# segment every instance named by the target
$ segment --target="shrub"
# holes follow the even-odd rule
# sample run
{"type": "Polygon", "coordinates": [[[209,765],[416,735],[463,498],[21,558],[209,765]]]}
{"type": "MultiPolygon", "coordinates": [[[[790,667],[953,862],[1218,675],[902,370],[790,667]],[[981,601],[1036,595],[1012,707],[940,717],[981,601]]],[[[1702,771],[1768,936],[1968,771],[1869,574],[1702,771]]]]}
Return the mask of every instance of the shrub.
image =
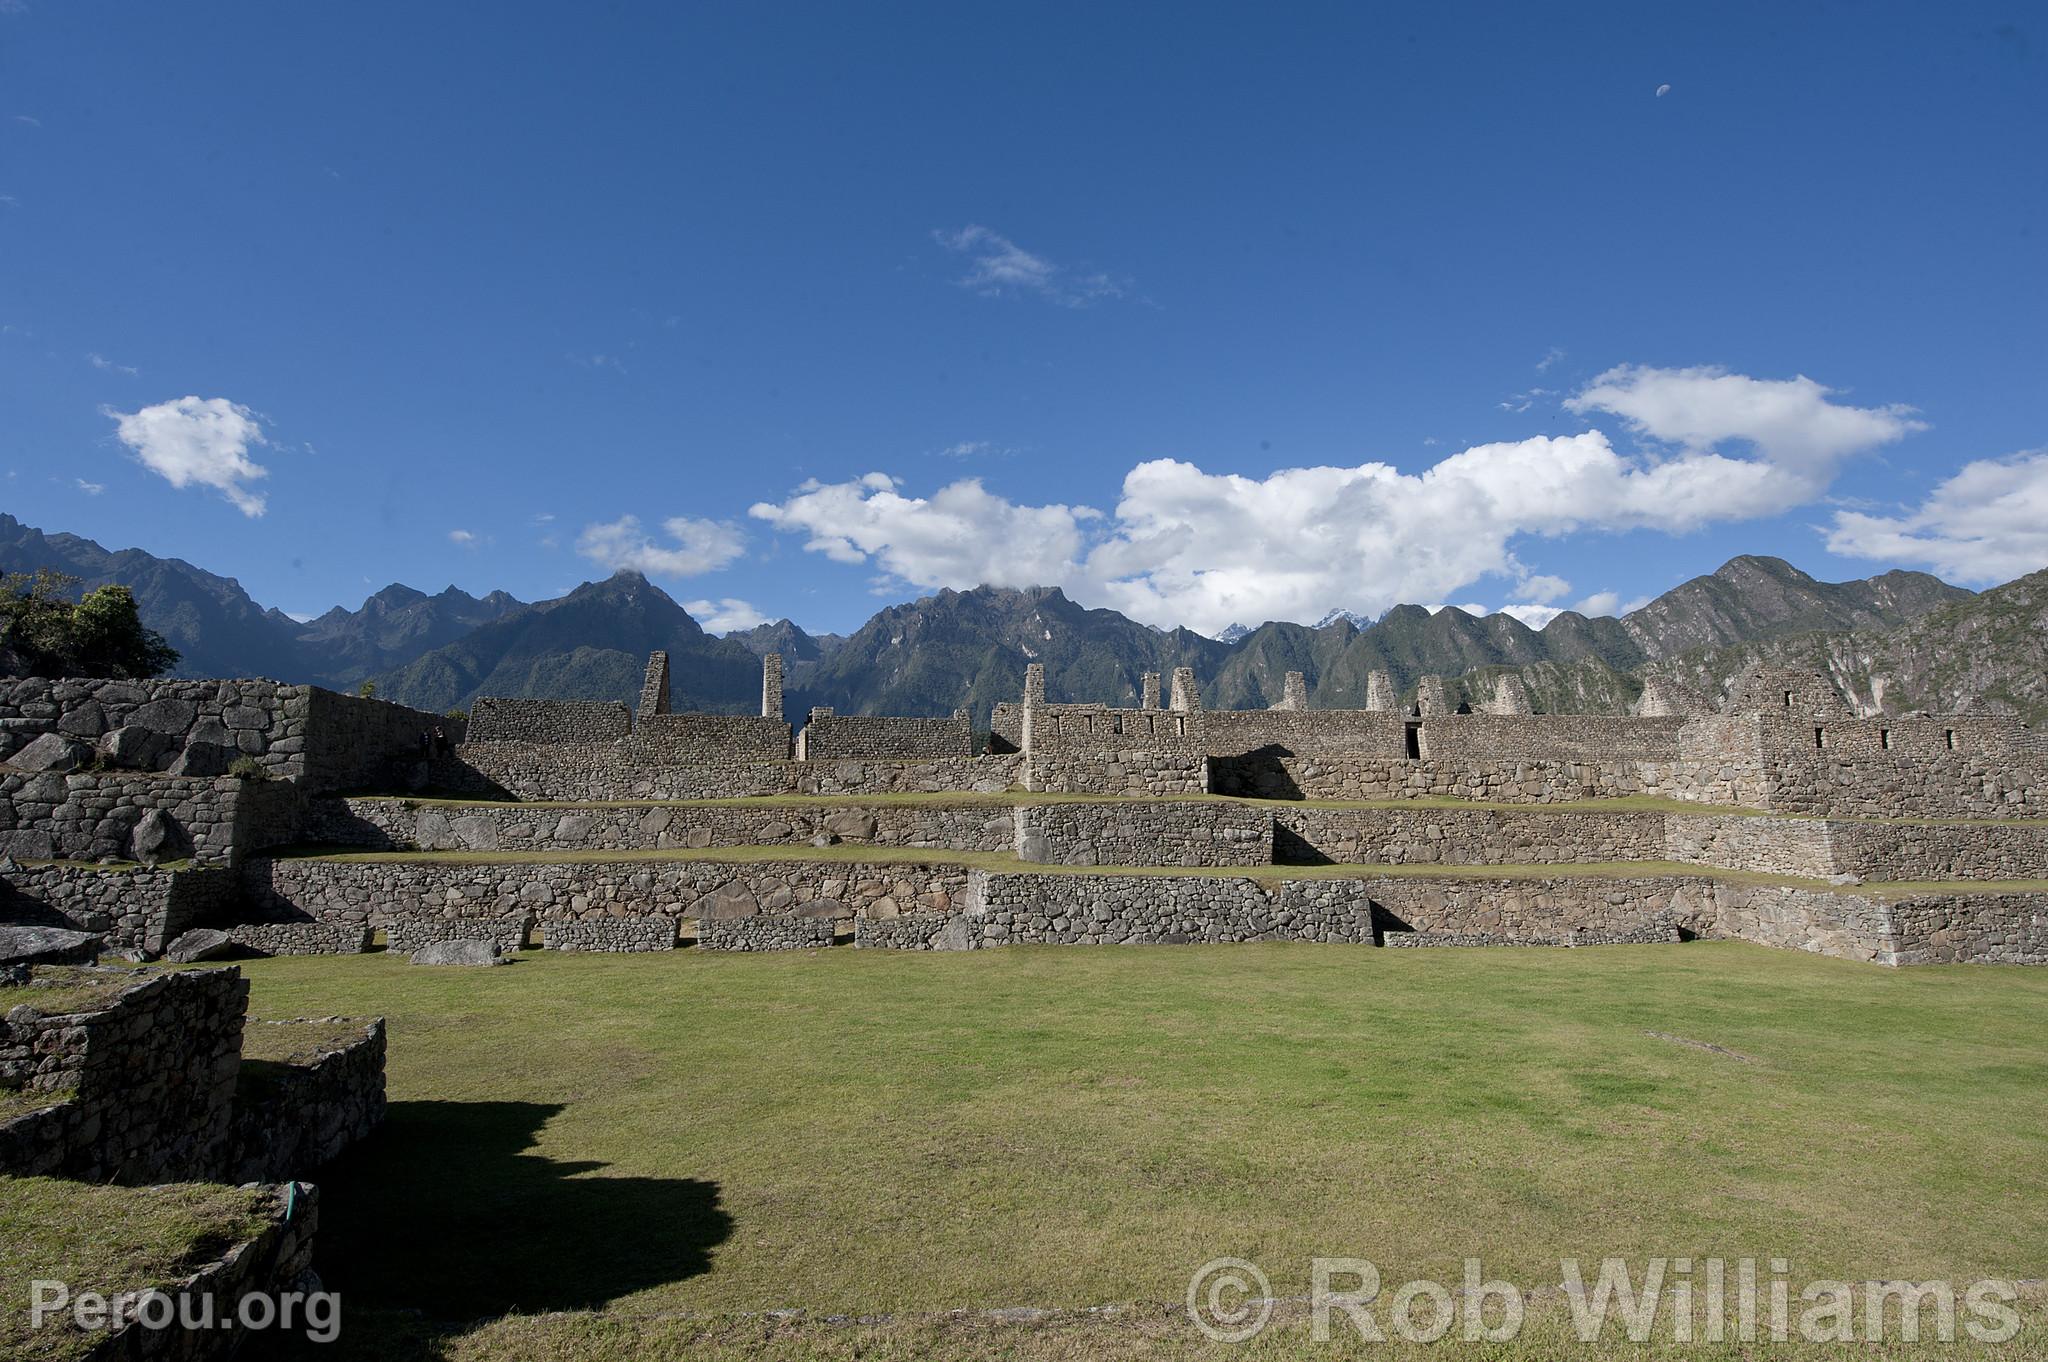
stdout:
{"type": "Polygon", "coordinates": [[[269,779],[269,774],[265,767],[253,757],[244,755],[235,760],[228,769],[228,774],[234,778],[246,781],[261,781],[269,779]]]}

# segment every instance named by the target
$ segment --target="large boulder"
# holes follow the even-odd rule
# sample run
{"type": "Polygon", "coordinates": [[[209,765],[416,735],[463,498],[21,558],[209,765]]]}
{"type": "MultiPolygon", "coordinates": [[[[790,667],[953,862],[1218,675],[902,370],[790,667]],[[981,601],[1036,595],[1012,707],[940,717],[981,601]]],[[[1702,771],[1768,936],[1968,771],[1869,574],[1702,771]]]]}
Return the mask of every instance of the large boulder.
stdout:
{"type": "Polygon", "coordinates": [[[90,758],[91,750],[81,743],[57,733],[45,733],[32,740],[9,759],[10,764],[21,770],[66,773],[78,770],[90,758]]]}
{"type": "Polygon", "coordinates": [[[134,860],[152,868],[165,861],[182,859],[191,853],[191,845],[182,828],[160,808],[152,808],[142,814],[130,836],[130,849],[134,860]]]}
{"type": "Polygon", "coordinates": [[[411,963],[417,965],[494,966],[510,963],[500,953],[498,946],[491,942],[476,940],[448,940],[429,943],[411,956],[411,963]]]}
{"type": "Polygon", "coordinates": [[[91,964],[97,959],[102,938],[97,934],[52,926],[32,925],[0,925],[0,966],[43,964],[91,964]]]}
{"type": "Polygon", "coordinates": [[[110,731],[100,737],[96,748],[103,764],[122,770],[153,770],[170,746],[169,739],[163,734],[141,726],[131,724],[110,731]]]}
{"type": "Polygon", "coordinates": [[[197,708],[190,702],[173,699],[160,699],[137,707],[128,717],[128,723],[174,737],[183,735],[192,725],[197,715],[197,708]]]}
{"type": "Polygon", "coordinates": [[[229,953],[234,947],[228,932],[207,928],[196,928],[183,933],[165,948],[164,958],[174,963],[187,964],[217,958],[229,953]]]}
{"type": "Polygon", "coordinates": [[[240,755],[237,749],[220,744],[207,742],[192,742],[186,746],[169,768],[169,775],[210,778],[225,775],[233,761],[240,755]]]}
{"type": "Polygon", "coordinates": [[[865,810],[847,809],[828,815],[822,822],[823,829],[842,840],[852,842],[869,842],[876,836],[877,820],[873,814],[865,810]]]}

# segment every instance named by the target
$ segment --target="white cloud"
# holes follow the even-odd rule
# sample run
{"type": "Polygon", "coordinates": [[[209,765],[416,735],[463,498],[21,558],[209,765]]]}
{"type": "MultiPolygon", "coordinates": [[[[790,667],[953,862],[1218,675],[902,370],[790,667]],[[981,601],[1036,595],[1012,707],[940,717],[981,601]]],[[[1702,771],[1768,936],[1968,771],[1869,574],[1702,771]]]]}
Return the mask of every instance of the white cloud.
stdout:
{"type": "Polygon", "coordinates": [[[1757,379],[1712,366],[1678,369],[1660,369],[1623,365],[1597,376],[1583,391],[1564,401],[1565,408],[1581,415],[1602,411],[1620,417],[1635,433],[1694,453],[1732,441],[1748,443],[1759,456],[1797,480],[1806,490],[1801,501],[1823,489],[1841,460],[1927,428],[1906,405],[1855,408],[1828,401],[1832,390],[1802,375],[1789,380],[1757,379]]]}
{"type": "MultiPolygon", "coordinates": [[[[1381,462],[1281,469],[1261,478],[1211,473],[1179,459],[1153,459],[1130,469],[1112,515],[1067,505],[1021,505],[988,490],[979,478],[957,480],[921,498],[881,472],[841,483],[808,482],[782,501],[755,505],[750,513],[784,531],[804,534],[807,549],[842,563],[873,565],[895,582],[924,587],[1060,585],[1088,604],[1112,606],[1143,622],[1213,633],[1238,620],[1318,619],[1334,604],[1370,617],[1401,601],[1446,601],[1486,578],[1507,583],[1518,603],[1509,610],[1532,622],[1555,616],[1571,586],[1523,565],[1515,550],[1525,540],[1586,530],[1687,532],[1718,522],[1773,516],[1812,498],[1829,462],[1918,428],[1901,410],[1840,408],[1807,379],[1776,384],[1712,370],[1623,369],[1597,378],[1580,406],[1622,415],[1646,434],[1681,446],[1655,455],[1625,456],[1599,431],[1476,446],[1411,473],[1381,462]],[[1714,440],[1744,440],[1751,448],[1736,456],[1707,447],[1714,440]]],[[[1597,593],[1586,605],[1623,609],[1617,593],[1597,593]]]]}
{"type": "Polygon", "coordinates": [[[12,116],[13,121],[32,127],[39,128],[43,125],[40,119],[34,116],[26,114],[16,114],[12,116]]]}
{"type": "Polygon", "coordinates": [[[1592,617],[1615,615],[1618,611],[1621,599],[1619,593],[1611,589],[1592,593],[1581,600],[1574,608],[1583,614],[1592,617]]]}
{"type": "Polygon", "coordinates": [[[1517,414],[1527,411],[1544,397],[1553,395],[1552,390],[1540,387],[1533,387],[1523,392],[1517,393],[1497,404],[1501,410],[1517,414]]]}
{"type": "Polygon", "coordinates": [[[941,456],[961,458],[969,458],[988,453],[995,449],[991,441],[963,441],[939,450],[941,456]]]}
{"type": "Polygon", "coordinates": [[[993,584],[1012,587],[1070,581],[1083,546],[1080,523],[1100,517],[1094,510],[1058,505],[1025,508],[986,491],[979,479],[965,479],[946,486],[927,499],[901,496],[889,475],[871,473],[856,481],[828,485],[809,480],[783,503],[756,503],[749,513],[784,531],[807,534],[805,548],[841,563],[858,564],[873,560],[894,577],[918,586],[993,584]]]}
{"type": "Polygon", "coordinates": [[[632,570],[665,577],[687,577],[719,569],[741,556],[746,538],[738,525],[692,517],[672,517],[662,522],[662,530],[673,543],[663,545],[644,532],[637,517],[629,514],[611,522],[586,525],[578,539],[577,552],[612,571],[632,570]]]}
{"type": "Polygon", "coordinates": [[[1125,293],[1123,282],[1103,273],[1080,274],[1021,248],[1007,238],[982,225],[970,225],[956,231],[934,230],[933,239],[946,249],[968,258],[969,271],[957,281],[962,286],[989,297],[1010,293],[1031,293],[1068,307],[1083,307],[1100,300],[1119,298],[1125,293]]]}
{"type": "Polygon", "coordinates": [[[685,609],[710,633],[721,634],[750,629],[767,622],[768,618],[746,601],[735,598],[722,598],[717,600],[705,599],[686,602],[685,609]]]}
{"type": "Polygon", "coordinates": [[[1560,348],[1553,346],[1547,350],[1545,355],[1534,367],[1537,372],[1545,372],[1566,357],[1566,352],[1560,348]]]}
{"type": "Polygon", "coordinates": [[[117,373],[126,376],[136,376],[139,371],[134,367],[120,364],[110,361],[96,353],[91,353],[87,357],[89,363],[97,370],[117,373]]]}
{"type": "Polygon", "coordinates": [[[1565,612],[1564,607],[1529,603],[1516,603],[1500,606],[1499,612],[1516,618],[1532,629],[1541,630],[1554,619],[1565,612]]]}
{"type": "Polygon", "coordinates": [[[1917,509],[1892,517],[1845,510],[1835,512],[1827,543],[1830,552],[1847,556],[1926,566],[1942,576],[1968,582],[1998,583],[2048,566],[2048,450],[2026,452],[2005,459],[1973,461],[1935,488],[1917,509]]]}
{"type": "Polygon", "coordinates": [[[450,530],[447,536],[450,542],[462,547],[473,548],[478,544],[478,537],[471,531],[459,528],[450,530]]]}
{"type": "Polygon", "coordinates": [[[1655,91],[1655,97],[1660,98],[1668,94],[1673,88],[1671,84],[1667,83],[1663,83],[1658,86],[1655,91]]]}
{"type": "Polygon", "coordinates": [[[265,497],[245,485],[268,477],[268,471],[248,458],[249,447],[268,444],[254,411],[226,399],[188,396],[125,413],[103,407],[103,414],[117,422],[117,436],[145,466],[179,488],[197,484],[217,490],[248,517],[262,516],[266,507],[265,497]]]}
{"type": "Polygon", "coordinates": [[[76,479],[76,487],[88,496],[99,496],[106,490],[104,484],[92,482],[82,479],[76,479]]]}

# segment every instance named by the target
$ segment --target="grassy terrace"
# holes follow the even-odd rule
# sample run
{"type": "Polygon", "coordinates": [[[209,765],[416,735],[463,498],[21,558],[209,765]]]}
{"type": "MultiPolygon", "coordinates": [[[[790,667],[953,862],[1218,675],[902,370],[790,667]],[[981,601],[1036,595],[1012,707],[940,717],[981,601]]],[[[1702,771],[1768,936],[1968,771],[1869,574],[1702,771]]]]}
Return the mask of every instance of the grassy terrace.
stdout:
{"type": "Polygon", "coordinates": [[[62,1362],[86,1356],[98,1338],[55,1320],[31,1330],[28,1310],[33,1282],[39,1279],[67,1282],[73,1292],[98,1291],[109,1294],[167,1286],[190,1274],[263,1225],[263,1198],[259,1193],[209,1185],[174,1185],[145,1188],[100,1187],[60,1180],[0,1178],[0,1356],[25,1362],[62,1362]]]}
{"type": "MultiPolygon", "coordinates": [[[[2048,1266],[2048,971],[1951,966],[1895,971],[1732,943],[1569,951],[1385,951],[1290,945],[983,952],[597,956],[524,953],[506,970],[440,972],[381,955],[247,961],[257,1015],[382,1014],[390,1019],[390,1121],[324,1176],[320,1273],[346,1300],[341,1342],[308,1355],[348,1359],[851,1358],[1310,1358],[1361,1354],[1310,1344],[1297,1311],[1260,1342],[1235,1351],[1204,1346],[1175,1309],[1197,1264],[1230,1254],[1261,1264],[1279,1296],[1305,1295],[1315,1254],[1371,1258],[1391,1286],[1421,1275],[1456,1284],[1469,1254],[1492,1276],[1536,1288],[1558,1281],[1561,1256],[1788,1257],[1794,1279],[2041,1277],[2048,1266]],[[1113,1302],[1130,1308],[1023,1322],[942,1313],[1028,1306],[1076,1312],[1113,1302]]],[[[1564,1339],[1552,1297],[1520,1345],[1381,1349],[1370,1356],[1806,1358],[1815,1348],[1583,1348],[1564,1339]]],[[[1998,1349],[1895,1348],[1865,1357],[2041,1357],[2045,1300],[2031,1287],[2020,1340],[1998,1349]]]]}
{"type": "Polygon", "coordinates": [[[1011,853],[841,844],[823,848],[778,845],[693,849],[434,851],[361,851],[312,848],[275,853],[282,858],[357,864],[533,865],[796,862],[873,865],[935,865],[1027,874],[1247,878],[1267,881],[1376,878],[1520,880],[1534,881],[1585,878],[1683,877],[1727,883],[1757,884],[1865,896],[1902,896],[1933,892],[2007,893],[2048,891],[2048,880],[1924,882],[1869,881],[1841,887],[1824,880],[1652,860],[1524,865],[1454,864],[1273,864],[1237,867],[1060,866],[1022,861],[1011,853]]]}

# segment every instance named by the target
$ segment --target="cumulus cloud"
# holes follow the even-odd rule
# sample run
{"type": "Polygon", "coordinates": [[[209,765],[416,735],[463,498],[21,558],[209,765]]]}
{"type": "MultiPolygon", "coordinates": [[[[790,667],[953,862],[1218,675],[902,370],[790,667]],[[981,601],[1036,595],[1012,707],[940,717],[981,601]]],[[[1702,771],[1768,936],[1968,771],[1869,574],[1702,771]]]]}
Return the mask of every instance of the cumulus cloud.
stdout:
{"type": "Polygon", "coordinates": [[[184,397],[126,413],[103,407],[103,414],[117,423],[117,436],[144,466],[179,488],[195,485],[213,488],[249,517],[260,517],[266,509],[266,498],[246,485],[268,477],[268,470],[249,459],[249,448],[267,444],[259,419],[250,409],[224,398],[184,397]]]}
{"type": "Polygon", "coordinates": [[[955,231],[936,230],[931,234],[939,246],[967,258],[968,272],[956,281],[961,286],[987,296],[1021,293],[1036,295],[1065,306],[1078,307],[1124,295],[1123,283],[1104,273],[1078,273],[1021,248],[1011,240],[984,226],[970,225],[955,231]]]}
{"type": "Polygon", "coordinates": [[[450,542],[463,547],[474,548],[478,542],[478,537],[471,531],[459,528],[450,530],[447,536],[450,542]]]}
{"type": "MultiPolygon", "coordinates": [[[[1601,376],[1578,401],[1582,410],[1616,413],[1642,434],[1677,447],[1639,455],[1623,454],[1599,430],[1475,446],[1411,473],[1382,462],[1280,469],[1261,478],[1211,472],[1179,459],[1153,459],[1131,468],[1110,516],[1079,506],[1018,504],[967,478],[918,497],[885,473],[837,483],[807,482],[782,501],[757,504],[750,513],[834,561],[878,567],[890,581],[924,587],[1060,585],[1082,600],[1161,626],[1183,624],[1210,635],[1238,620],[1317,619],[1335,605],[1369,616],[1402,601],[1448,601],[1484,580],[1498,580],[1524,620],[1545,622],[1561,610],[1571,584],[1527,568],[1516,555],[1518,544],[1582,530],[1686,532],[1719,522],[1777,515],[1814,495],[1817,469],[1919,427],[1898,408],[1845,409],[1809,380],[1772,383],[1712,370],[1621,369],[1601,376]],[[1732,454],[1708,446],[1736,440],[1748,448],[1732,454]]],[[[1581,606],[1596,614],[1621,605],[1612,592],[1591,596],[1581,606]]]]}
{"type": "Polygon", "coordinates": [[[1935,488],[1918,508],[1892,517],[1848,510],[1836,511],[1827,541],[1829,551],[1845,556],[1923,565],[1945,577],[1968,582],[1998,583],[2048,566],[2048,450],[2026,452],[2005,459],[1973,461],[1935,488]]]}
{"type": "Polygon", "coordinates": [[[1789,380],[1758,379],[1713,366],[1661,369],[1625,365],[1606,371],[1563,405],[1580,416],[1600,412],[1618,416],[1636,434],[1692,453],[1740,441],[1807,489],[1801,500],[1824,488],[1841,460],[1927,428],[1906,405],[1858,408],[1828,400],[1834,391],[1802,375],[1789,380]]]}
{"type": "Polygon", "coordinates": [[[685,609],[707,631],[716,634],[724,634],[739,630],[747,630],[768,622],[768,618],[745,600],[734,598],[692,600],[685,603],[685,609]]]}
{"type": "Polygon", "coordinates": [[[612,572],[631,570],[657,576],[688,577],[719,569],[742,556],[746,539],[738,525],[693,517],[672,517],[662,522],[661,529],[670,542],[662,543],[644,531],[638,518],[630,514],[610,523],[596,523],[584,526],[577,543],[578,552],[612,572]]]}

